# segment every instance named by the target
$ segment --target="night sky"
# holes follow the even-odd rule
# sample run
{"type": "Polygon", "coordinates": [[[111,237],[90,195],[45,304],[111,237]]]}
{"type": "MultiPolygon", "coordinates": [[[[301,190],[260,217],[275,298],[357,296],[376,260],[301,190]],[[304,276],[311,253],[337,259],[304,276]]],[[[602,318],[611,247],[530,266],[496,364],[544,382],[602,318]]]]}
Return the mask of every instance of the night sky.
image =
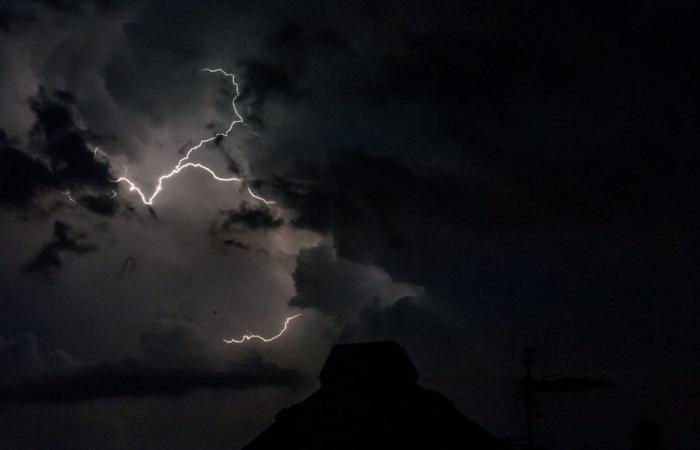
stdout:
{"type": "Polygon", "coordinates": [[[661,427],[668,450],[697,449],[700,444],[699,226],[700,222],[700,4],[693,0],[588,2],[534,1],[330,1],[0,0],[0,449],[240,449],[272,422],[276,412],[316,390],[318,371],[335,343],[391,339],[405,347],[421,375],[420,382],[452,399],[460,411],[498,437],[518,443],[525,434],[524,405],[516,383],[523,374],[523,350],[536,347],[535,376],[595,377],[609,387],[540,397],[535,428],[543,448],[629,449],[633,427],[645,417],[661,427]],[[244,122],[198,149],[189,158],[236,182],[220,182],[193,166],[168,179],[150,208],[120,178],[124,173],[150,196],[160,175],[170,172],[188,149],[226,129],[236,117],[232,99],[244,122]],[[301,313],[275,342],[223,343],[246,334],[277,335],[288,317],[301,313]],[[202,68],[220,68],[236,77],[238,96],[230,78],[202,68]]]}

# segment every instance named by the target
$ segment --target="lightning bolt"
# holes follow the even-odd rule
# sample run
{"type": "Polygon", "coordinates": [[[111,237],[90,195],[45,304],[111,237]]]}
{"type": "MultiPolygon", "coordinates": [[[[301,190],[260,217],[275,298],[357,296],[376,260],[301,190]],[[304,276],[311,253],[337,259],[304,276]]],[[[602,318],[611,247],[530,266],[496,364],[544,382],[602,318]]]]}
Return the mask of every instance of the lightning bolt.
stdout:
{"type": "Polygon", "coordinates": [[[269,200],[257,195],[252,191],[250,187],[247,187],[247,189],[249,193],[251,196],[252,197],[263,202],[263,203],[267,205],[274,204],[277,202],[269,200]]]}
{"type": "MultiPolygon", "coordinates": [[[[186,153],[170,171],[158,177],[155,189],[149,196],[132,180],[127,177],[127,169],[125,165],[123,174],[118,178],[109,180],[115,183],[126,183],[129,187],[128,191],[137,193],[144,205],[152,206],[156,198],[163,190],[165,181],[174,177],[184,170],[190,168],[200,169],[208,173],[214,180],[222,182],[245,182],[244,178],[238,177],[224,177],[217,175],[213,169],[201,163],[189,161],[192,154],[206,144],[218,138],[226,138],[238,123],[247,126],[237,109],[236,102],[240,94],[238,85],[233,74],[228,73],[220,68],[214,69],[206,68],[201,71],[221,74],[230,79],[235,90],[235,94],[232,100],[232,105],[234,113],[234,117],[225,132],[219,132],[208,138],[200,140],[198,144],[188,149],[186,153]]],[[[283,327],[278,334],[268,338],[258,335],[244,335],[239,339],[222,339],[226,344],[240,344],[250,340],[256,339],[267,343],[275,340],[282,336],[287,330],[290,322],[302,314],[297,314],[286,318],[283,327]]],[[[247,185],[247,191],[251,197],[268,205],[276,203],[257,194],[247,185]]],[[[96,146],[92,157],[96,158],[99,150],[96,146]]],[[[75,202],[67,191],[66,194],[71,202],[75,202]]],[[[112,199],[118,194],[112,190],[112,199]]],[[[260,136],[251,129],[252,134],[258,137],[260,136]]]]}
{"type": "Polygon", "coordinates": [[[277,335],[267,338],[257,335],[249,335],[245,334],[239,339],[223,339],[224,342],[228,344],[240,344],[245,342],[249,340],[255,339],[259,340],[263,342],[270,342],[275,340],[283,335],[286,331],[290,322],[302,314],[297,314],[286,318],[282,329],[277,335]]]}
{"type": "MultiPolygon", "coordinates": [[[[134,181],[126,177],[126,169],[124,175],[113,181],[117,183],[123,182],[129,186],[129,191],[138,194],[144,204],[148,206],[153,205],[155,199],[163,189],[163,183],[167,180],[177,175],[182,171],[189,168],[193,168],[200,169],[206,172],[214,179],[221,182],[244,182],[245,180],[240,177],[222,177],[218,175],[210,168],[203,164],[189,161],[190,156],[204,145],[218,138],[226,138],[237,124],[246,125],[236,106],[236,101],[239,96],[239,86],[235,79],[235,75],[229,73],[219,68],[215,69],[205,68],[201,70],[210,73],[219,73],[230,79],[235,90],[235,94],[232,100],[232,104],[234,113],[234,117],[227,130],[223,132],[218,132],[213,136],[200,140],[198,144],[188,149],[184,157],[179,160],[172,170],[160,176],[157,180],[156,187],[149,197],[138,187],[134,181]]],[[[263,202],[267,205],[276,203],[256,194],[248,187],[248,193],[254,198],[263,202]]],[[[96,156],[97,149],[94,150],[96,156]]]]}

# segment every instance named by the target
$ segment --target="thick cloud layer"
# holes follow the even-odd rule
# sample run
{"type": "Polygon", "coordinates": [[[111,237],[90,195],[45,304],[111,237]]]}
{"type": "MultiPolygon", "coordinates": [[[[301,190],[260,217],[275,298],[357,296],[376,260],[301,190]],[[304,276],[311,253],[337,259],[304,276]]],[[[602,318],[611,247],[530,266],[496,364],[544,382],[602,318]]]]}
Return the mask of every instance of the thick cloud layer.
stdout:
{"type": "Polygon", "coordinates": [[[167,318],[158,321],[141,335],[141,355],[114,362],[97,363],[77,360],[65,351],[55,349],[47,350],[40,347],[36,336],[25,333],[11,339],[0,339],[0,363],[5,376],[0,386],[0,398],[7,402],[72,402],[114,397],[137,397],[182,396],[196,389],[249,389],[267,386],[295,387],[302,381],[301,374],[295,370],[283,368],[263,360],[259,354],[251,353],[239,361],[228,361],[219,359],[214,356],[195,325],[181,319],[167,318]]]}
{"type": "Polygon", "coordinates": [[[404,296],[417,293],[421,290],[413,286],[393,282],[388,275],[376,267],[361,265],[337,257],[331,247],[322,245],[317,247],[302,249],[299,254],[293,277],[295,283],[296,295],[290,299],[289,305],[304,308],[313,308],[346,322],[354,318],[353,314],[372,304],[390,304],[404,296]]]}
{"type": "Polygon", "coordinates": [[[69,253],[78,255],[97,250],[96,245],[84,241],[87,239],[84,233],[73,231],[69,225],[60,221],[55,221],[52,240],[45,244],[41,249],[38,254],[24,269],[28,272],[40,271],[48,274],[53,270],[60,270],[64,264],[64,254],[69,253]]]}
{"type": "Polygon", "coordinates": [[[110,171],[109,164],[97,160],[93,151],[89,149],[85,139],[89,132],[77,128],[71,109],[75,102],[74,96],[68,92],[58,91],[49,96],[41,85],[37,94],[29,102],[36,119],[28,135],[27,149],[23,151],[11,146],[3,131],[0,138],[3,148],[3,172],[7,172],[3,178],[3,195],[2,204],[7,207],[26,208],[41,193],[45,194],[50,188],[69,196],[71,191],[76,192],[81,204],[95,213],[108,216],[114,215],[118,207],[117,202],[107,195],[112,191],[113,184],[110,180],[110,171]]]}

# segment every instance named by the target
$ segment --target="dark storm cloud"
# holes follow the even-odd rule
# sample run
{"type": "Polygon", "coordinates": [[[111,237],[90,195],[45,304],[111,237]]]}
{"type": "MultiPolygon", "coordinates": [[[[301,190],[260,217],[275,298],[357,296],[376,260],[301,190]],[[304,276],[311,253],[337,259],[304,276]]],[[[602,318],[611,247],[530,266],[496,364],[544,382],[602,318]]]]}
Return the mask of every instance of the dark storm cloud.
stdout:
{"type": "MultiPolygon", "coordinates": [[[[446,318],[440,317],[439,312],[425,299],[410,297],[405,297],[386,307],[382,307],[378,305],[372,305],[362,311],[362,329],[358,329],[356,325],[351,325],[346,328],[339,340],[348,340],[351,336],[355,339],[364,340],[404,340],[408,337],[416,336],[423,338],[431,334],[430,329],[444,333],[451,328],[447,324],[446,318]],[[421,328],[419,332],[415,333],[417,327],[421,328]]],[[[439,341],[446,341],[446,338],[439,341]]]]}
{"type": "Polygon", "coordinates": [[[456,244],[453,240],[470,228],[484,229],[508,220],[508,206],[502,206],[490,188],[457,176],[453,173],[415,174],[395,160],[350,151],[339,157],[329,166],[327,175],[312,178],[308,183],[301,184],[278,180],[275,186],[282,189],[282,197],[294,203],[299,215],[293,224],[323,232],[331,223],[339,255],[359,263],[376,263],[381,267],[390,268],[392,273],[400,278],[421,284],[431,281],[418,274],[426,275],[425,270],[442,271],[447,261],[436,255],[437,260],[425,260],[431,252],[449,254],[456,244]],[[419,255],[405,257],[413,252],[424,252],[419,255]]]}
{"type": "Polygon", "coordinates": [[[446,314],[433,300],[414,297],[405,297],[388,306],[369,305],[361,311],[358,320],[346,326],[337,339],[338,342],[364,342],[390,340],[399,343],[422,364],[427,364],[444,369],[454,365],[470,348],[469,344],[465,345],[465,338],[470,334],[463,329],[464,324],[458,316],[446,314]],[[426,346],[426,341],[433,344],[426,346]]]}
{"type": "Polygon", "coordinates": [[[0,4],[0,31],[9,35],[29,29],[32,25],[36,25],[48,13],[54,14],[60,17],[74,17],[79,15],[88,11],[93,11],[104,12],[116,9],[116,3],[121,3],[126,4],[131,2],[122,2],[109,0],[26,0],[24,1],[5,1],[0,4]]]}
{"type": "Polygon", "coordinates": [[[293,103],[302,99],[306,93],[300,83],[306,66],[310,59],[309,52],[330,51],[349,51],[350,45],[338,31],[292,22],[288,22],[268,36],[264,41],[260,52],[263,56],[255,58],[243,58],[238,63],[243,69],[243,79],[247,80],[241,95],[241,101],[252,96],[254,106],[262,106],[270,96],[277,96],[276,100],[293,103]]]}
{"type": "Polygon", "coordinates": [[[75,101],[74,94],[63,91],[56,91],[49,94],[45,89],[40,87],[38,94],[31,101],[31,108],[36,116],[36,122],[32,130],[32,147],[34,151],[48,157],[51,169],[55,177],[64,187],[76,189],[84,188],[105,191],[115,187],[110,181],[109,163],[97,161],[86,141],[89,132],[81,129],[76,125],[74,115],[71,108],[75,101]]]}
{"type": "Polygon", "coordinates": [[[18,208],[25,208],[29,206],[39,193],[52,187],[56,187],[56,183],[52,174],[46,166],[29,155],[12,146],[8,141],[4,132],[0,129],[0,204],[5,207],[18,208]]]}
{"type": "Polygon", "coordinates": [[[128,358],[115,362],[95,363],[79,361],[62,350],[47,350],[40,348],[34,335],[22,334],[12,339],[0,339],[0,366],[7,376],[0,383],[0,400],[16,402],[74,402],[113,397],[163,397],[182,396],[196,389],[249,389],[267,386],[295,387],[302,382],[302,375],[294,369],[284,368],[263,359],[260,355],[253,353],[237,361],[216,362],[210,358],[210,351],[197,326],[186,320],[170,317],[155,322],[152,327],[142,333],[141,340],[142,355],[137,358],[128,358]]]}
{"type": "Polygon", "coordinates": [[[44,88],[40,88],[38,94],[30,100],[31,109],[36,117],[36,121],[30,133],[30,145],[23,151],[13,146],[6,137],[5,133],[0,130],[1,162],[0,171],[2,171],[2,191],[0,201],[4,207],[26,208],[32,204],[39,194],[47,192],[51,188],[61,192],[70,191],[83,207],[99,215],[112,216],[117,212],[119,204],[110,194],[115,185],[110,180],[109,164],[95,159],[93,152],[87,146],[88,131],[79,129],[76,124],[72,108],[75,102],[74,94],[64,91],[55,91],[49,94],[44,88]]]}
{"type": "Polygon", "coordinates": [[[24,270],[27,272],[41,272],[49,275],[62,269],[66,261],[66,254],[79,255],[97,250],[97,245],[88,241],[87,235],[83,232],[75,230],[72,226],[61,221],[55,221],[52,238],[49,242],[45,244],[34,259],[26,265],[24,270]]]}
{"type": "MultiPolygon", "coordinates": [[[[303,72],[310,95],[296,103],[296,109],[318,97],[337,108],[323,109],[305,129],[310,138],[325,132],[324,140],[306,145],[307,159],[322,161],[315,175],[299,168],[266,179],[276,198],[297,212],[296,226],[330,233],[338,259],[380,267],[394,279],[424,286],[428,294],[422,302],[403,300],[389,306],[371,307],[343,332],[342,340],[394,339],[405,345],[418,361],[474,381],[472,391],[487,391],[492,378],[505,385],[517,377],[522,349],[534,345],[558,359],[549,370],[631,380],[650,379],[659,386],[669,371],[685,376],[697,372],[695,323],[686,316],[699,312],[693,293],[697,290],[699,204],[697,200],[699,93],[694,66],[699,55],[687,50],[698,42],[698,8],[686,2],[633,5],[538,4],[510,2],[480,7],[468,4],[463,27],[429,27],[436,10],[430,10],[416,29],[398,31],[381,46],[358,49],[357,71],[341,64],[345,91],[340,92],[328,83],[315,83],[312,69],[303,72]],[[322,128],[328,122],[341,125],[342,130],[322,128]],[[652,352],[658,360],[654,368],[647,363],[652,352]],[[383,57],[363,59],[373,51],[383,57]]],[[[332,308],[332,299],[345,299],[345,285],[329,286],[323,277],[306,277],[297,287],[298,303],[306,292],[324,291],[307,304],[316,309],[332,308]]],[[[300,258],[297,271],[316,273],[300,258]]],[[[282,136],[280,155],[289,148],[282,136]]]]}
{"type": "Polygon", "coordinates": [[[0,382],[0,386],[27,377],[34,377],[42,373],[54,374],[77,368],[82,364],[64,351],[56,349],[47,351],[40,348],[36,336],[28,333],[22,333],[12,338],[4,338],[0,336],[0,368],[3,373],[3,378],[0,382]]]}
{"type": "Polygon", "coordinates": [[[238,208],[230,210],[223,210],[219,212],[219,216],[210,227],[209,235],[228,247],[235,247],[243,250],[247,250],[251,248],[250,243],[243,242],[236,235],[255,230],[270,231],[280,228],[284,222],[282,218],[276,217],[267,206],[253,205],[243,201],[238,208]]]}
{"type": "MultiPolygon", "coordinates": [[[[392,104],[398,100],[426,106],[426,119],[434,131],[463,139],[488,133],[502,139],[524,126],[532,126],[522,136],[529,141],[547,138],[543,129],[535,129],[538,117],[524,118],[523,103],[564,102],[562,95],[576,103],[560,105],[562,111],[543,111],[539,120],[559,122],[564,128],[549,127],[547,131],[555,135],[566,130],[576,134],[600,131],[586,128],[592,126],[615,127],[630,124],[648,114],[656,117],[660,106],[669,100],[660,97],[662,92],[678,97],[682,108],[688,107],[681,93],[698,93],[687,74],[679,74],[680,85],[668,85],[665,79],[686,63],[697,59],[697,55],[681,54],[675,46],[697,42],[698,38],[689,16],[698,12],[686,1],[636,7],[628,1],[602,6],[548,2],[536,5],[519,2],[502,2],[496,5],[470,5],[463,17],[465,26],[403,30],[399,44],[384,51],[383,66],[356,92],[379,104],[392,104]],[[598,123],[593,111],[617,116],[614,122],[598,123]],[[651,28],[656,34],[651,39],[651,28]],[[624,111],[629,117],[619,116],[624,111]]],[[[537,152],[557,151],[552,140],[537,152]]],[[[569,142],[581,138],[569,135],[569,142]]]]}
{"type": "MultiPolygon", "coordinates": [[[[672,217],[688,217],[697,211],[692,201],[694,167],[700,162],[693,154],[671,158],[662,155],[642,159],[636,151],[623,152],[618,150],[615,161],[580,160],[575,163],[531,156],[526,159],[512,158],[506,163],[482,163],[485,172],[476,177],[454,171],[433,170],[416,175],[396,161],[350,152],[331,167],[332,217],[337,248],[341,256],[361,262],[378,264],[403,279],[418,283],[431,285],[445,281],[435,278],[465,269],[469,263],[462,258],[484,245],[477,240],[532,227],[561,227],[567,224],[602,229],[625,223],[633,233],[640,222],[660,228],[672,217]]],[[[312,211],[320,206],[307,206],[312,211]]]]}
{"type": "Polygon", "coordinates": [[[352,54],[350,44],[338,31],[305,23],[305,24],[289,21],[265,38],[258,56],[242,58],[236,64],[242,68],[242,79],[246,80],[241,90],[240,101],[250,100],[254,112],[247,117],[253,125],[264,126],[260,109],[271,99],[277,103],[294,104],[305,98],[312,91],[303,86],[305,67],[312,61],[314,56],[326,55],[341,51],[352,54]]]}
{"type": "Polygon", "coordinates": [[[246,244],[235,239],[225,239],[222,243],[227,246],[231,247],[235,247],[240,249],[243,250],[248,250],[250,249],[250,245],[246,244]]]}
{"type": "Polygon", "coordinates": [[[610,380],[587,377],[552,377],[534,381],[523,378],[519,383],[521,387],[532,392],[541,393],[574,393],[590,391],[600,389],[606,389],[614,387],[614,383],[610,380]]]}
{"type": "MultiPolygon", "coordinates": [[[[226,159],[227,165],[226,169],[230,172],[236,175],[242,174],[242,169],[239,163],[225,150],[220,148],[219,146],[221,155],[226,159]]],[[[220,136],[214,141],[218,147],[222,141],[221,136],[220,136]]]]}
{"type": "Polygon", "coordinates": [[[277,96],[286,101],[297,101],[304,95],[302,89],[297,85],[296,78],[284,66],[269,62],[252,59],[243,59],[238,64],[243,68],[242,73],[247,82],[243,88],[239,97],[241,101],[252,99],[252,105],[257,108],[262,107],[271,96],[277,96]]]}
{"type": "Polygon", "coordinates": [[[395,284],[392,279],[376,267],[361,265],[338,257],[332,247],[325,245],[303,249],[299,253],[296,267],[292,275],[297,294],[289,300],[290,306],[301,308],[313,308],[338,320],[345,323],[352,321],[358,311],[372,304],[391,303],[408,292],[415,293],[414,287],[395,284]]]}
{"type": "Polygon", "coordinates": [[[101,196],[89,195],[78,196],[76,200],[80,205],[97,214],[105,216],[112,216],[118,212],[119,204],[110,197],[105,195],[101,196]]]}
{"type": "Polygon", "coordinates": [[[201,327],[189,320],[179,317],[165,317],[158,320],[148,329],[142,332],[140,338],[140,344],[145,361],[152,365],[159,367],[206,367],[210,365],[211,353],[202,334],[201,327]]]}
{"type": "Polygon", "coordinates": [[[253,357],[240,363],[232,364],[230,370],[218,371],[204,369],[147,367],[134,360],[127,360],[121,363],[93,365],[59,375],[47,376],[26,380],[1,389],[0,396],[4,401],[19,402],[74,402],[113,397],[168,397],[184,395],[196,389],[248,389],[266,386],[296,386],[301,378],[297,372],[263,361],[258,357],[253,357]]]}
{"type": "MultiPolygon", "coordinates": [[[[401,279],[432,286],[469,285],[468,276],[461,275],[477,269],[468,258],[502,258],[498,235],[550,249],[552,242],[535,242],[542,237],[519,235],[526,229],[549,229],[564,239],[567,223],[579,228],[613,231],[615,224],[625,223],[633,234],[642,232],[640,223],[650,224],[661,234],[673,216],[682,222],[698,218],[691,193],[695,190],[692,174],[700,164],[690,142],[699,142],[691,120],[699,111],[684,99],[697,92],[697,85],[681,74],[676,85],[658,85],[686,61],[671,46],[698,40],[686,19],[674,26],[686,6],[629,10],[615,6],[603,13],[600,8],[551,4],[534,8],[507,2],[496,6],[472,7],[466,30],[409,30],[400,35],[399,46],[386,48],[373,77],[356,92],[395,115],[385,133],[418,137],[420,146],[397,137],[385,146],[369,145],[361,153],[330,148],[323,177],[306,178],[322,196],[295,195],[285,201],[299,212],[298,225],[322,231],[326,223],[331,223],[339,255],[355,261],[375,263],[401,279]],[[653,21],[668,40],[651,42],[645,36],[650,17],[657,14],[653,21]],[[420,110],[421,118],[414,121],[412,109],[420,110]],[[663,98],[655,93],[664,91],[671,97],[663,98]]],[[[282,198],[293,191],[293,182],[278,182],[282,198]]]]}
{"type": "Polygon", "coordinates": [[[76,12],[80,10],[81,3],[79,1],[63,0],[34,0],[34,3],[38,4],[43,5],[52,10],[64,13],[72,13],[76,12]]]}
{"type": "Polygon", "coordinates": [[[326,233],[330,228],[330,211],[331,199],[328,192],[329,188],[327,180],[323,179],[321,169],[317,164],[301,161],[297,161],[295,165],[294,177],[286,177],[276,176],[267,182],[258,183],[259,186],[268,186],[275,196],[279,196],[284,203],[295,211],[296,217],[292,220],[292,224],[297,227],[326,233]]]}
{"type": "Polygon", "coordinates": [[[335,315],[343,315],[363,304],[371,301],[362,285],[365,280],[360,270],[352,267],[346,270],[339,266],[343,264],[350,266],[349,264],[338,261],[332,248],[325,246],[301,250],[297,259],[297,265],[293,275],[295,285],[296,295],[290,299],[289,304],[296,307],[305,308],[314,308],[325,313],[335,315]]]}
{"type": "Polygon", "coordinates": [[[13,31],[13,25],[26,23],[35,21],[36,19],[34,12],[28,3],[22,3],[4,2],[0,7],[0,30],[6,33],[13,31]]]}
{"type": "Polygon", "coordinates": [[[270,210],[266,207],[255,206],[243,201],[238,208],[234,210],[226,210],[220,212],[221,218],[218,227],[218,231],[223,232],[239,230],[247,230],[272,229],[280,227],[283,223],[283,219],[274,217],[270,210]]]}
{"type": "Polygon", "coordinates": [[[252,205],[244,201],[236,209],[228,210],[220,210],[217,218],[212,224],[209,231],[211,237],[225,246],[230,248],[233,247],[243,250],[250,250],[252,246],[250,241],[240,239],[240,235],[253,231],[262,231],[271,232],[279,228],[283,225],[284,221],[281,217],[276,217],[268,207],[263,205],[252,205]]]}
{"type": "Polygon", "coordinates": [[[329,49],[338,50],[350,51],[350,43],[338,31],[326,28],[315,27],[289,21],[269,36],[265,42],[265,48],[273,53],[279,53],[281,57],[283,53],[291,50],[300,51],[298,50],[307,51],[311,47],[316,49],[326,47],[329,49]]]}

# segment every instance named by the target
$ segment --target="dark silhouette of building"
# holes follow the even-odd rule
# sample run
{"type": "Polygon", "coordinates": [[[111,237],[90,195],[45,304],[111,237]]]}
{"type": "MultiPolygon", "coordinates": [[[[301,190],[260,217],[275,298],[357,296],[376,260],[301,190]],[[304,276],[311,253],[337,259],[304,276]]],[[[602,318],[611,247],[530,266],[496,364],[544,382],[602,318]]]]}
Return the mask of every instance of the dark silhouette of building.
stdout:
{"type": "Polygon", "coordinates": [[[632,436],[632,450],[664,450],[663,441],[662,429],[659,426],[647,419],[643,419],[634,429],[632,436]]]}
{"type": "Polygon", "coordinates": [[[321,388],[305,400],[279,412],[274,423],[247,446],[243,450],[292,449],[457,449],[486,450],[502,448],[494,437],[461,414],[448,399],[417,384],[418,373],[403,348],[393,342],[373,342],[369,343],[338,345],[334,347],[320,373],[321,388]]]}

